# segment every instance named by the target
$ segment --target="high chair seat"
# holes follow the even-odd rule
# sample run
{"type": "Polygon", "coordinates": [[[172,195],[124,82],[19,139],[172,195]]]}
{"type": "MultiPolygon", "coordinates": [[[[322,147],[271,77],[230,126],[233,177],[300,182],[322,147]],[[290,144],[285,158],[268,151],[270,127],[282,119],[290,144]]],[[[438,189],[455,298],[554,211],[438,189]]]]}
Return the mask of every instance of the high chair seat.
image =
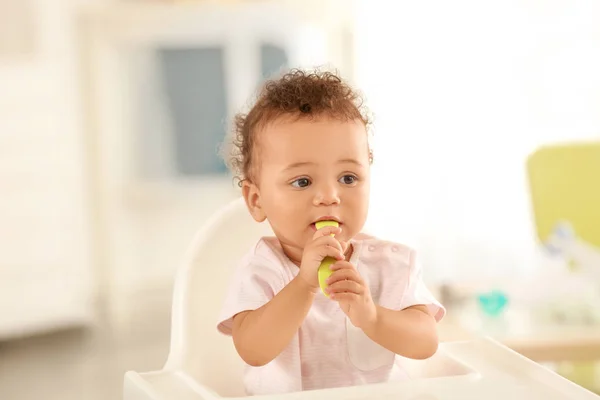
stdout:
{"type": "MultiPolygon", "coordinates": [[[[238,260],[263,236],[273,235],[268,223],[258,224],[250,216],[241,197],[221,209],[197,233],[176,276],[173,299],[170,352],[162,370],[142,373],[130,371],[124,375],[124,400],[215,400],[225,397],[244,397],[242,382],[243,363],[236,352],[231,339],[217,332],[216,324],[228,283],[238,260]]],[[[472,342],[450,343],[442,344],[434,356],[424,361],[402,359],[411,381],[311,391],[281,395],[254,396],[258,399],[378,399],[481,399],[580,399],[585,400],[600,399],[595,395],[489,339],[482,339],[472,342]]]]}

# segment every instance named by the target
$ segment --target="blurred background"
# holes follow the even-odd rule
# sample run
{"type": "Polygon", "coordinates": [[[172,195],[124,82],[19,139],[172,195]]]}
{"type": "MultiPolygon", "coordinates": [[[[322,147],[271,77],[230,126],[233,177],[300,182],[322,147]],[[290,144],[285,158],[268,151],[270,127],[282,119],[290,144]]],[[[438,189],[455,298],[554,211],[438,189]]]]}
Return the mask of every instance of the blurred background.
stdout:
{"type": "Polygon", "coordinates": [[[284,68],[323,66],[336,69],[363,92],[375,118],[372,209],[366,229],[384,238],[408,243],[419,251],[427,281],[450,311],[440,328],[444,341],[486,334],[586,387],[600,392],[600,109],[600,3],[593,0],[546,0],[396,2],[369,0],[196,1],[122,0],[0,0],[0,399],[120,399],[123,372],[130,369],[145,371],[162,368],[168,350],[171,291],[175,272],[194,233],[215,210],[240,195],[217,152],[235,112],[244,110],[261,81],[284,68]]]}

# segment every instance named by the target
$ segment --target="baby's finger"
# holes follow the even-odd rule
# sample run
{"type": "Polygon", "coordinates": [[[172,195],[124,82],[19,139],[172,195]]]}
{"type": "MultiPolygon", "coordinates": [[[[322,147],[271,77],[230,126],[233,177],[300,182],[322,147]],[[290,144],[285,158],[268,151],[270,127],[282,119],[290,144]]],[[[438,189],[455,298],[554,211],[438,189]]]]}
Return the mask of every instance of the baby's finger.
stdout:
{"type": "Polygon", "coordinates": [[[334,238],[330,236],[324,236],[319,238],[314,241],[314,245],[318,246],[322,246],[324,245],[336,248],[337,249],[343,254],[343,249],[340,243],[334,238]]]}
{"type": "Polygon", "coordinates": [[[334,293],[329,295],[331,299],[336,301],[341,304],[344,303],[348,303],[357,302],[360,298],[358,294],[347,292],[343,293],[334,293]]]}
{"type": "Polygon", "coordinates": [[[356,270],[355,266],[351,263],[347,261],[341,261],[339,262],[334,263],[336,264],[331,265],[330,269],[333,271],[335,271],[347,269],[356,271],[356,270]]]}
{"type": "Polygon", "coordinates": [[[345,269],[343,270],[339,270],[333,273],[326,281],[327,285],[331,285],[339,281],[350,280],[354,281],[362,285],[363,281],[361,277],[354,271],[349,269],[345,269]]]}
{"type": "Polygon", "coordinates": [[[329,285],[326,290],[329,294],[346,293],[352,293],[360,295],[364,293],[364,287],[357,282],[352,280],[341,280],[329,285]]]}
{"type": "Polygon", "coordinates": [[[321,237],[325,236],[336,235],[340,233],[341,233],[341,228],[333,226],[327,226],[317,230],[314,234],[312,239],[315,240],[321,237]]]}
{"type": "Polygon", "coordinates": [[[339,261],[344,259],[344,255],[338,247],[325,244],[327,245],[319,246],[318,251],[319,258],[322,259],[326,257],[331,257],[339,261]]]}

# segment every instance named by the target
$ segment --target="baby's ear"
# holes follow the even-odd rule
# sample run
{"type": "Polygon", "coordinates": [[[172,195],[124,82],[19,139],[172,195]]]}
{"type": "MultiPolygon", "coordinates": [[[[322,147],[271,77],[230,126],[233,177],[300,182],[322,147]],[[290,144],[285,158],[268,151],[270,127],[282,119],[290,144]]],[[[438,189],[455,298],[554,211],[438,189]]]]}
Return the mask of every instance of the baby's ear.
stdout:
{"type": "Polygon", "coordinates": [[[261,206],[260,197],[260,193],[259,189],[257,185],[245,179],[242,184],[242,193],[246,203],[248,209],[253,218],[258,222],[263,222],[266,218],[264,211],[261,206]]]}

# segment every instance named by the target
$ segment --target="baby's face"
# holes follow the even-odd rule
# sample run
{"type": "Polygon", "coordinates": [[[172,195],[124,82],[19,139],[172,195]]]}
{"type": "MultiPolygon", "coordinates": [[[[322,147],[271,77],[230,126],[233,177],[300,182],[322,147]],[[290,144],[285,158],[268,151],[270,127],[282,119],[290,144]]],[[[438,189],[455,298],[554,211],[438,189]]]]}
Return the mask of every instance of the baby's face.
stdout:
{"type": "Polygon", "coordinates": [[[369,202],[370,182],[369,151],[365,126],[359,121],[344,122],[323,118],[312,121],[308,120],[291,121],[281,120],[269,125],[259,133],[258,144],[256,198],[263,216],[267,218],[283,247],[292,259],[300,257],[303,247],[314,235],[316,221],[323,219],[339,221],[342,232],[337,237],[346,242],[360,232],[366,220],[369,202]]]}

